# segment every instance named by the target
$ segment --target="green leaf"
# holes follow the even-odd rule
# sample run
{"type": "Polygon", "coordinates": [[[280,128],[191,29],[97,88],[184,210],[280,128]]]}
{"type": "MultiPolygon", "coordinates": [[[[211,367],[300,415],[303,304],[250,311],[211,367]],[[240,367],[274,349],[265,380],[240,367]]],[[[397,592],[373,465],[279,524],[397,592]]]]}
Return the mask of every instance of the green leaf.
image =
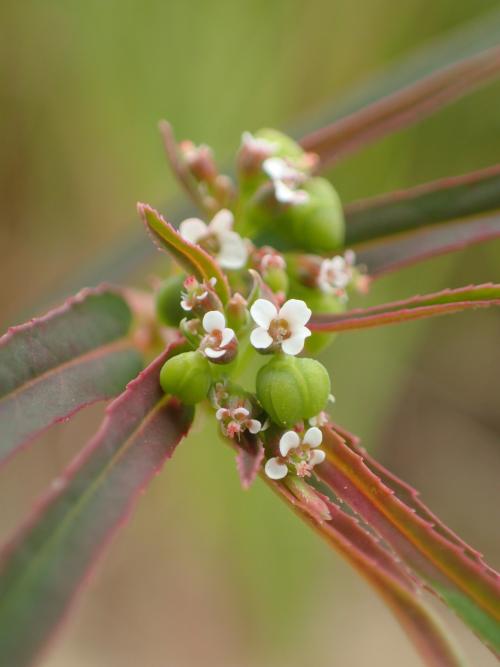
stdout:
{"type": "Polygon", "coordinates": [[[355,515],[327,497],[311,489],[310,493],[316,493],[320,502],[326,504],[330,517],[327,521],[317,517],[308,506],[307,502],[294,496],[284,483],[272,481],[266,478],[268,485],[283,498],[307,524],[311,526],[370,583],[391,609],[426,664],[435,667],[464,667],[464,661],[445,630],[422,599],[421,588],[417,581],[409,575],[406,569],[381,540],[359,523],[355,515]]]}
{"type": "Polygon", "coordinates": [[[40,501],[23,527],[16,533],[0,555],[0,664],[12,667],[25,667],[32,664],[56,629],[90,569],[115,532],[129,515],[140,493],[169,457],[189,428],[192,412],[164,394],[159,385],[159,372],[169,354],[168,350],[130,383],[125,391],[108,407],[106,417],[99,431],[40,501]]]}
{"type": "Polygon", "coordinates": [[[216,260],[200,247],[184,239],[174,227],[165,221],[161,215],[151,207],[145,204],[138,204],[138,211],[157,245],[162,249],[166,249],[188,273],[193,274],[200,280],[208,281],[212,278],[216,278],[215,289],[224,304],[229,300],[230,291],[227,279],[216,260]]]}
{"type": "Polygon", "coordinates": [[[142,358],[129,337],[132,317],[129,307],[118,291],[105,286],[95,289],[86,289],[46,315],[10,329],[0,340],[0,428],[2,435],[0,443],[0,461],[4,460],[15,451],[53,423],[66,419],[84,406],[96,401],[110,398],[121,392],[128,381],[142,369],[142,358]]]}
{"type": "MultiPolygon", "coordinates": [[[[473,90],[480,85],[500,74],[500,47],[497,46],[449,65],[411,83],[388,95],[383,95],[370,104],[330,124],[303,137],[301,144],[305,150],[318,154],[320,159],[319,170],[324,170],[349,155],[365,147],[374,141],[405,127],[412,125],[473,90]]],[[[432,69],[440,66],[437,62],[432,69]]]]}
{"type": "Polygon", "coordinates": [[[384,241],[397,235],[419,232],[433,226],[440,226],[442,230],[446,224],[480,222],[483,216],[486,226],[491,218],[496,219],[496,228],[486,228],[499,234],[500,204],[500,164],[480,171],[452,178],[442,179],[407,190],[377,197],[349,205],[346,209],[346,245],[355,247],[367,243],[384,241]]]}
{"type": "Polygon", "coordinates": [[[357,443],[349,440],[345,433],[336,432],[335,427],[324,429],[323,441],[327,455],[325,463],[317,467],[318,474],[324,483],[366,521],[420,579],[464,620],[485,644],[495,651],[500,651],[500,576],[484,563],[481,556],[457,537],[436,518],[418,498],[418,494],[388,472],[368,455],[357,443]]]}
{"type": "Polygon", "coordinates": [[[422,296],[416,296],[406,300],[379,305],[364,309],[357,309],[338,314],[319,314],[313,315],[308,325],[312,331],[329,332],[335,332],[359,329],[403,322],[418,319],[457,312],[467,309],[500,305],[500,285],[491,284],[475,285],[452,290],[448,289],[433,294],[422,296]]]}

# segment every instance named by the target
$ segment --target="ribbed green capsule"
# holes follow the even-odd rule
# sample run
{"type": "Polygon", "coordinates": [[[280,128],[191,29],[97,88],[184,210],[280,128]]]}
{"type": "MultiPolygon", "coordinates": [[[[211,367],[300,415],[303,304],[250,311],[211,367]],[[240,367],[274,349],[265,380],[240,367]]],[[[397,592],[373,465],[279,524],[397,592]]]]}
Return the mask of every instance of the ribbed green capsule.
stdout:
{"type": "Polygon", "coordinates": [[[168,326],[177,327],[186,314],[183,310],[180,304],[183,285],[186,276],[183,274],[168,277],[161,285],[156,295],[155,303],[157,316],[160,322],[168,326]]]}
{"type": "Polygon", "coordinates": [[[160,375],[160,383],[165,393],[171,395],[176,396],[184,403],[188,405],[192,405],[197,403],[206,398],[211,384],[212,379],[208,361],[201,353],[194,351],[179,354],[166,361],[161,370],[160,375]]]}
{"type": "Polygon", "coordinates": [[[284,427],[291,427],[302,420],[308,419],[316,415],[325,408],[331,388],[329,374],[321,363],[313,359],[284,356],[276,356],[258,372],[256,383],[257,396],[263,408],[275,423],[284,427]]]}

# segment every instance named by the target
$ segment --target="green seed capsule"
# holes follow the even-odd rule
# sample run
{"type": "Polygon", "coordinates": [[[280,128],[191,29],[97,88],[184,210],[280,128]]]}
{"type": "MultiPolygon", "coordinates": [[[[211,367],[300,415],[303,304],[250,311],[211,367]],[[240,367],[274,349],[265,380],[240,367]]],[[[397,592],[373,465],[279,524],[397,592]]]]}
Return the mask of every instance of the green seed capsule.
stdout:
{"type": "Polygon", "coordinates": [[[180,303],[181,299],[181,292],[183,287],[183,283],[186,276],[182,274],[169,277],[161,285],[156,295],[156,311],[158,318],[162,324],[169,326],[177,327],[186,314],[181,307],[180,303]]]}
{"type": "Polygon", "coordinates": [[[302,249],[315,252],[330,252],[342,246],[344,240],[345,226],[343,211],[340,199],[335,189],[328,180],[321,178],[311,178],[300,187],[309,194],[309,200],[305,203],[291,206],[288,211],[288,216],[291,223],[291,230],[297,245],[302,249]]]}
{"type": "Polygon", "coordinates": [[[209,365],[207,360],[203,355],[198,352],[193,351],[179,354],[166,361],[161,370],[160,375],[160,383],[165,393],[176,396],[184,403],[188,405],[192,405],[198,403],[207,396],[212,381],[209,365]]]}
{"type": "Polygon", "coordinates": [[[325,368],[317,361],[309,358],[281,357],[275,357],[258,372],[256,383],[257,396],[262,406],[276,424],[285,427],[290,427],[304,419],[308,419],[318,414],[326,405],[330,391],[330,378],[325,368]]]}
{"type": "Polygon", "coordinates": [[[273,143],[276,145],[275,156],[292,159],[301,157],[304,153],[304,152],[300,145],[290,137],[277,130],[269,128],[263,128],[255,133],[256,137],[273,143]]]}

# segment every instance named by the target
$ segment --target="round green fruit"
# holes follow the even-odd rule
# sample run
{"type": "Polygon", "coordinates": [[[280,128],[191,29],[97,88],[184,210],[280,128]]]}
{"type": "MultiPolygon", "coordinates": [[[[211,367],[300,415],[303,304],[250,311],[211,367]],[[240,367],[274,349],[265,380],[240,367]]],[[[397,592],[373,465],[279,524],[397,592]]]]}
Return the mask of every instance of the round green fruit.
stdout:
{"type": "Polygon", "coordinates": [[[275,423],[284,427],[291,427],[302,420],[311,418],[325,408],[330,392],[330,379],[328,373],[321,363],[313,359],[284,356],[275,357],[258,372],[256,383],[257,396],[263,408],[275,423]]]}
{"type": "Polygon", "coordinates": [[[177,327],[186,314],[183,310],[180,304],[183,285],[185,279],[185,275],[182,274],[168,277],[161,285],[156,295],[155,303],[157,316],[161,323],[168,326],[177,327]]]}
{"type": "Polygon", "coordinates": [[[304,152],[300,145],[290,137],[279,131],[271,128],[264,128],[254,133],[256,137],[274,143],[276,148],[274,155],[279,157],[292,159],[301,157],[304,153],[304,152]]]}
{"type": "Polygon", "coordinates": [[[179,354],[166,361],[160,372],[160,383],[165,393],[176,396],[184,403],[188,405],[192,405],[198,403],[207,396],[212,380],[208,361],[203,355],[198,352],[193,351],[179,354]]]}

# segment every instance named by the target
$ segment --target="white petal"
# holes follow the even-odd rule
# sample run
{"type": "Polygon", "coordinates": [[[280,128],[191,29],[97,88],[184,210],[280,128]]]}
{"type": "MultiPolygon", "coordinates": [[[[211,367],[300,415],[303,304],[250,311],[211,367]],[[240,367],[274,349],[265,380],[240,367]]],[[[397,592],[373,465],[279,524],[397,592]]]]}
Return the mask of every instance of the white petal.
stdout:
{"type": "Polygon", "coordinates": [[[206,224],[201,220],[197,218],[189,218],[184,221],[180,224],[179,231],[182,237],[187,240],[193,243],[197,243],[200,239],[207,235],[208,228],[206,224]]]}
{"type": "Polygon", "coordinates": [[[250,335],[250,341],[253,347],[257,349],[265,349],[269,347],[273,342],[273,340],[266,329],[262,327],[258,327],[252,331],[250,335]]]}
{"type": "Polygon", "coordinates": [[[270,154],[274,152],[278,147],[276,143],[265,139],[255,137],[254,135],[247,131],[242,133],[242,145],[246,146],[249,149],[255,151],[259,151],[270,154]]]}
{"type": "Polygon", "coordinates": [[[192,307],[186,300],[182,299],[180,305],[183,310],[188,312],[192,310],[192,307]]]}
{"type": "Polygon", "coordinates": [[[296,203],[296,192],[282,181],[280,180],[274,180],[274,186],[275,196],[278,202],[286,204],[296,203]]]}
{"type": "Polygon", "coordinates": [[[209,232],[216,234],[217,236],[221,236],[227,232],[231,231],[234,221],[233,215],[231,211],[227,209],[222,209],[217,212],[210,223],[208,227],[209,232]]]}
{"type": "Polygon", "coordinates": [[[245,241],[235,232],[227,232],[220,237],[220,250],[217,256],[218,261],[223,268],[232,269],[238,269],[243,267],[246,263],[248,255],[247,247],[245,241]]]}
{"type": "Polygon", "coordinates": [[[219,408],[216,412],[216,419],[220,421],[228,417],[229,415],[229,411],[225,408],[219,408]]]}
{"type": "Polygon", "coordinates": [[[303,443],[308,445],[314,448],[320,446],[322,442],[323,437],[322,433],[320,429],[316,427],[310,427],[306,432],[303,438],[303,443]]]}
{"type": "Polygon", "coordinates": [[[281,348],[284,353],[291,356],[294,356],[300,353],[303,349],[305,340],[304,336],[298,335],[294,335],[289,338],[284,340],[281,344],[281,348]]]}
{"type": "Polygon", "coordinates": [[[204,329],[207,333],[211,333],[216,330],[223,330],[226,324],[224,315],[219,311],[214,310],[206,313],[203,318],[202,324],[204,329]]]}
{"type": "Polygon", "coordinates": [[[265,465],[265,473],[270,479],[277,480],[284,478],[288,472],[288,467],[284,464],[280,463],[276,456],[268,460],[265,465]]]}
{"type": "Polygon", "coordinates": [[[344,254],[345,261],[350,265],[353,266],[355,263],[356,257],[355,252],[351,249],[347,249],[344,254]]]}
{"type": "Polygon", "coordinates": [[[253,419],[252,419],[248,421],[248,429],[250,433],[255,434],[261,431],[262,427],[260,421],[253,419]]]}
{"type": "Polygon", "coordinates": [[[264,171],[272,180],[276,180],[281,179],[289,175],[290,170],[286,163],[282,158],[276,157],[270,157],[263,161],[262,167],[264,171]]]}
{"type": "Polygon", "coordinates": [[[322,450],[318,449],[314,449],[311,453],[311,454],[308,461],[311,466],[315,466],[321,463],[325,460],[326,456],[325,452],[322,450]]]}
{"type": "Polygon", "coordinates": [[[226,352],[225,350],[218,350],[208,347],[204,350],[205,355],[209,358],[213,358],[214,359],[222,357],[226,352]]]}
{"type": "Polygon", "coordinates": [[[303,327],[310,319],[312,312],[303,300],[293,299],[289,299],[281,308],[279,312],[279,317],[287,321],[291,329],[295,329],[299,327],[303,327]]]}
{"type": "Polygon", "coordinates": [[[233,410],[233,416],[237,417],[238,416],[248,417],[250,413],[249,414],[249,410],[243,407],[238,407],[233,410]]]}
{"type": "Polygon", "coordinates": [[[273,319],[277,317],[278,313],[277,309],[271,301],[264,299],[257,299],[250,309],[251,315],[256,324],[267,329],[268,329],[273,319]]]}
{"type": "Polygon", "coordinates": [[[234,331],[230,328],[224,328],[222,332],[221,342],[220,343],[220,347],[226,347],[229,343],[235,336],[235,335],[234,331]]]}
{"type": "Polygon", "coordinates": [[[280,452],[283,457],[286,457],[291,449],[297,448],[300,444],[300,438],[298,434],[294,431],[287,431],[282,435],[280,440],[279,445],[280,452]]]}

